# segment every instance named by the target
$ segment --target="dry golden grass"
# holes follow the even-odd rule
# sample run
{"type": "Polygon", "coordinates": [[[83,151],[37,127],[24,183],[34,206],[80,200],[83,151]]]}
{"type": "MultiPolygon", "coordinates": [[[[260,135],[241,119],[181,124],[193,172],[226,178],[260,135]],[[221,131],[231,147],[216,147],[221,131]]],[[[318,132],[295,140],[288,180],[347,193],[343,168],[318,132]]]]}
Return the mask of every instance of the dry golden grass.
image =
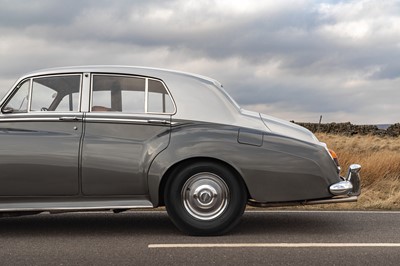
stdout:
{"type": "Polygon", "coordinates": [[[400,138],[381,137],[373,136],[352,136],[352,137],[337,135],[319,133],[316,134],[320,141],[324,142],[338,154],[339,160],[344,172],[342,174],[344,176],[348,166],[352,163],[358,163],[362,166],[361,175],[362,193],[357,203],[327,205],[328,208],[365,209],[400,209],[400,138]]]}

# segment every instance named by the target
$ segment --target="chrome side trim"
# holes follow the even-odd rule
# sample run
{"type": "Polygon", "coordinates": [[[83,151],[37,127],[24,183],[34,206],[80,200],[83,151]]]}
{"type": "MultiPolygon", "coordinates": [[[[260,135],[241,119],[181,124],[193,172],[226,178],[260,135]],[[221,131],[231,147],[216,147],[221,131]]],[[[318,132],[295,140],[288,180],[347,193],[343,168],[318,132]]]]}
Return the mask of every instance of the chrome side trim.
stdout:
{"type": "Polygon", "coordinates": [[[133,123],[144,124],[156,124],[169,125],[172,123],[171,122],[167,120],[147,119],[129,119],[109,118],[100,118],[90,117],[86,117],[85,120],[85,122],[101,123],[120,123],[129,124],[133,123]]]}
{"type": "Polygon", "coordinates": [[[60,121],[60,118],[58,117],[50,117],[36,118],[38,117],[32,118],[27,117],[25,118],[8,118],[0,117],[0,123],[15,122],[38,122],[42,121],[46,122],[51,121],[60,121]]]}
{"type": "Polygon", "coordinates": [[[323,204],[342,203],[355,202],[359,199],[358,198],[357,196],[353,196],[349,197],[341,197],[325,199],[318,200],[314,200],[295,202],[280,202],[266,203],[262,203],[251,200],[248,201],[248,205],[256,207],[278,207],[293,206],[310,205],[323,204]]]}
{"type": "MultiPolygon", "coordinates": [[[[69,116],[66,112],[62,116],[58,117],[59,116],[47,117],[28,117],[24,114],[25,117],[12,117],[0,116],[0,123],[17,122],[37,122],[44,121],[42,122],[57,121],[79,121],[83,120],[82,115],[73,115],[69,116]]],[[[116,118],[110,118],[90,117],[86,117],[85,120],[86,122],[105,123],[129,123],[150,124],[173,125],[178,124],[175,122],[171,122],[165,119],[138,119],[116,118]]],[[[11,116],[10,114],[6,116],[11,116]]]]}
{"type": "Polygon", "coordinates": [[[0,212],[25,211],[74,211],[97,210],[122,209],[154,208],[153,204],[147,200],[120,200],[118,201],[90,201],[58,202],[42,202],[28,203],[24,202],[20,203],[0,203],[0,212]]]}
{"type": "Polygon", "coordinates": [[[358,199],[358,197],[356,196],[352,196],[350,197],[335,198],[329,199],[317,200],[313,200],[305,202],[304,205],[308,205],[323,204],[340,203],[352,202],[356,202],[358,199]]]}
{"type": "Polygon", "coordinates": [[[68,117],[75,117],[78,119],[76,120],[81,120],[83,114],[78,112],[52,112],[54,111],[42,112],[38,111],[38,112],[23,113],[7,114],[1,114],[0,112],[0,123],[17,122],[39,122],[58,121],[63,120],[59,118],[68,117]]]}

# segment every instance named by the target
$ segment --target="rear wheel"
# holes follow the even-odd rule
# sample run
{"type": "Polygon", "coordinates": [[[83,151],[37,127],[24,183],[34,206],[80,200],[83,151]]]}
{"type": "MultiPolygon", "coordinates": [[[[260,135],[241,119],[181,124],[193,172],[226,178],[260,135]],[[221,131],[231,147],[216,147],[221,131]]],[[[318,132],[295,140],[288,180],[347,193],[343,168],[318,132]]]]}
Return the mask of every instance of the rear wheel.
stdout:
{"type": "Polygon", "coordinates": [[[164,198],[167,211],[171,219],[180,230],[191,235],[219,235],[227,232],[237,225],[244,211],[247,201],[247,192],[242,180],[238,177],[230,170],[220,164],[208,162],[197,162],[183,167],[179,167],[173,171],[166,184],[164,198]]]}

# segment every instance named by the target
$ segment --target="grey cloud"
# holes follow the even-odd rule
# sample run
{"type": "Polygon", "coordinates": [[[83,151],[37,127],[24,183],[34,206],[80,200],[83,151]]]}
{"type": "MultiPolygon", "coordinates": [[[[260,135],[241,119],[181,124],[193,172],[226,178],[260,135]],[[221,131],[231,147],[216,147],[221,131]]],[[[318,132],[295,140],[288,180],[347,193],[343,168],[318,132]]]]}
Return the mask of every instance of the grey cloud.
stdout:
{"type": "MultiPolygon", "coordinates": [[[[334,113],[338,111],[358,115],[361,121],[366,108],[354,103],[353,96],[384,113],[383,106],[395,104],[393,98],[400,96],[397,92],[400,67],[398,60],[400,53],[400,33],[393,29],[393,34],[385,34],[385,22],[375,21],[366,37],[358,38],[338,36],[325,29],[345,23],[387,15],[400,19],[392,5],[390,0],[385,2],[371,1],[376,4],[371,14],[356,13],[349,5],[365,2],[307,1],[294,1],[281,8],[267,8],[254,13],[236,12],[231,13],[215,8],[215,1],[104,1],[53,1],[49,0],[27,1],[0,1],[0,31],[3,45],[0,41],[0,68],[2,83],[23,73],[38,68],[67,65],[88,64],[128,64],[178,68],[180,70],[198,72],[221,80],[239,103],[248,106],[269,105],[298,112],[317,113],[325,112],[334,113]],[[263,74],[262,68],[267,68],[271,62],[277,62],[276,66],[272,66],[271,74],[263,74]],[[392,96],[386,99],[382,91],[392,96]],[[321,2],[327,3],[322,9],[321,2]]],[[[369,121],[373,120],[369,117],[365,117],[369,121]]]]}
{"type": "Polygon", "coordinates": [[[0,3],[1,8],[0,11],[0,25],[3,27],[25,28],[34,25],[62,25],[71,22],[82,7],[81,3],[79,5],[66,1],[54,1],[50,0],[28,1],[20,0],[22,1],[2,0],[0,3]]]}

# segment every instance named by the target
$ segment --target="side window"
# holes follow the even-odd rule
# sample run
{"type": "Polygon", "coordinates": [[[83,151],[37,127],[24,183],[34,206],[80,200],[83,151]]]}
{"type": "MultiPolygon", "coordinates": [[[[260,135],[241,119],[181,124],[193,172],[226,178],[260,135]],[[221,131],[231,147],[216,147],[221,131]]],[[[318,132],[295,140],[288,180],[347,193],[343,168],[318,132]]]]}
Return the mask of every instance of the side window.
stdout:
{"type": "Polygon", "coordinates": [[[22,83],[17,91],[8,102],[3,109],[3,113],[26,113],[28,109],[29,88],[30,84],[30,79],[22,83]]]}
{"type": "Polygon", "coordinates": [[[145,79],[143,78],[120,76],[94,75],[93,80],[92,111],[113,111],[131,113],[145,113],[145,79]]]}
{"type": "Polygon", "coordinates": [[[78,110],[79,100],[79,93],[77,92],[75,93],[71,93],[64,96],[61,100],[56,109],[56,111],[74,111],[78,110]]]}
{"type": "Polygon", "coordinates": [[[65,75],[63,76],[52,76],[36,78],[33,79],[31,101],[31,111],[79,111],[79,96],[81,75],[65,75]]]}
{"type": "Polygon", "coordinates": [[[100,75],[93,75],[92,104],[91,111],[112,111],[130,113],[174,113],[174,106],[171,98],[163,84],[160,81],[146,78],[122,76],[100,75]],[[146,102],[148,106],[144,106],[146,102]]]}

